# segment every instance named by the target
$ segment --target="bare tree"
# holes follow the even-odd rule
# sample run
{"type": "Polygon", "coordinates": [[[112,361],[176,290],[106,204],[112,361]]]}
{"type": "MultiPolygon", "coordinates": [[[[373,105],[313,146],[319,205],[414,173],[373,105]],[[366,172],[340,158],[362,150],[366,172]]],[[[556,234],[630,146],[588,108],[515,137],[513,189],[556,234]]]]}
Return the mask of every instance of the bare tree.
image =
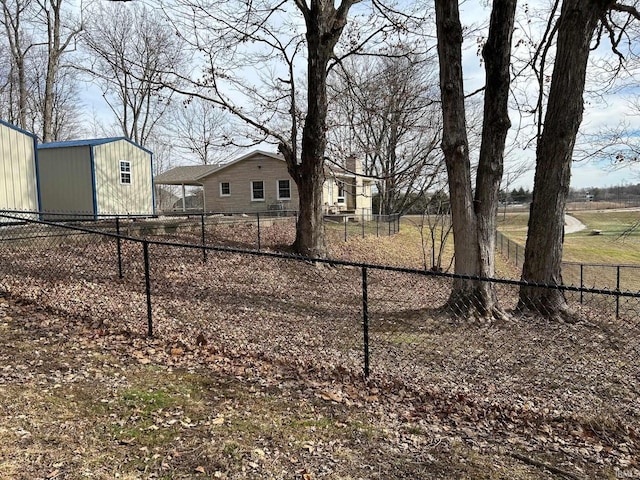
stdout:
{"type": "Polygon", "coordinates": [[[84,121],[81,113],[83,109],[82,103],[80,99],[78,73],[72,68],[61,68],[56,72],[54,84],[48,85],[46,81],[48,65],[46,58],[46,52],[42,51],[40,56],[35,56],[31,70],[35,84],[30,95],[31,110],[33,114],[29,121],[29,130],[37,134],[43,141],[62,141],[77,138],[85,133],[84,121]],[[45,104],[49,104],[50,111],[48,120],[44,120],[45,104]],[[47,130],[45,140],[45,125],[47,130]],[[42,57],[42,61],[37,60],[42,57]]]}
{"type": "Polygon", "coordinates": [[[213,103],[198,97],[188,97],[182,104],[175,107],[170,114],[171,125],[169,133],[177,150],[185,154],[199,164],[207,165],[221,162],[229,158],[229,154],[235,150],[229,150],[229,145],[233,143],[231,130],[232,126],[228,114],[213,103]]]}
{"type": "MultiPolygon", "coordinates": [[[[465,116],[465,98],[462,67],[462,45],[463,35],[457,0],[436,0],[436,18],[440,67],[440,80],[444,125],[442,146],[444,153],[448,176],[453,230],[454,234],[455,272],[462,275],[492,277],[495,269],[495,239],[498,193],[503,170],[503,159],[507,132],[510,126],[508,111],[508,99],[510,80],[511,41],[513,32],[516,0],[495,0],[492,7],[488,38],[482,50],[486,73],[486,79],[483,128],[475,191],[472,187],[468,137],[465,116]]],[[[497,307],[497,300],[491,284],[463,278],[455,278],[447,307],[465,316],[490,317],[500,313],[497,307]]]]}
{"type": "Polygon", "coordinates": [[[353,153],[363,156],[365,174],[375,178],[381,214],[404,213],[418,202],[424,203],[426,193],[438,180],[444,169],[443,161],[439,148],[441,129],[441,119],[434,59],[430,57],[422,58],[412,54],[399,52],[395,57],[357,58],[349,62],[343,62],[340,69],[335,70],[331,86],[333,109],[329,148],[333,158],[346,158],[353,153]]]}
{"type": "Polygon", "coordinates": [[[155,11],[142,6],[113,4],[115,5],[100,5],[91,12],[83,39],[85,45],[88,50],[91,67],[83,70],[101,86],[104,98],[112,111],[123,135],[140,144],[144,144],[159,120],[165,113],[170,100],[171,92],[162,88],[164,72],[180,68],[185,64],[180,39],[155,11]]]}
{"type": "MultiPolygon", "coordinates": [[[[173,160],[175,158],[174,147],[170,131],[164,128],[158,128],[151,133],[146,139],[145,146],[153,152],[153,176],[155,177],[175,166],[173,160]]],[[[155,206],[159,211],[170,209],[178,198],[176,187],[167,185],[156,185],[154,193],[155,206]]]]}
{"type": "Polygon", "coordinates": [[[29,21],[30,15],[31,0],[0,0],[2,8],[2,15],[0,19],[4,28],[8,45],[10,64],[7,93],[9,97],[8,104],[8,120],[25,129],[27,128],[28,102],[27,55],[33,45],[30,38],[26,33],[24,24],[29,21]]]}
{"type": "MultiPolygon", "coordinates": [[[[54,133],[61,128],[54,124],[56,103],[60,106],[60,98],[56,99],[56,93],[62,90],[56,83],[60,83],[63,78],[68,81],[73,77],[69,76],[61,77],[61,58],[71,47],[75,47],[74,41],[82,29],[82,23],[71,20],[65,21],[62,14],[64,0],[37,0],[39,8],[38,17],[43,23],[46,29],[46,41],[44,45],[47,51],[47,58],[42,99],[42,123],[41,136],[43,143],[58,139],[54,133]]],[[[59,114],[57,120],[61,119],[59,114]]]]}
{"type": "Polygon", "coordinates": [[[186,36],[203,65],[201,75],[177,75],[175,80],[189,82],[189,88],[176,89],[182,93],[196,94],[225,108],[255,129],[256,134],[249,142],[268,141],[277,145],[298,188],[299,198],[299,219],[293,249],[302,255],[326,256],[322,206],[322,186],[324,179],[328,104],[327,77],[334,65],[349,56],[396,30],[397,26],[389,20],[397,14],[389,9],[386,19],[381,16],[376,21],[362,22],[352,30],[348,29],[350,11],[356,0],[346,0],[336,3],[329,0],[297,0],[293,2],[266,0],[251,2],[234,1],[205,2],[178,0],[179,8],[166,9],[180,35],[186,36]],[[349,30],[343,40],[344,29],[349,30]]]}
{"type": "Polygon", "coordinates": [[[503,172],[501,188],[505,195],[503,209],[503,219],[506,218],[507,207],[509,202],[509,188],[520,178],[533,167],[529,162],[525,161],[516,162],[511,163],[503,172]]]}
{"type": "MultiPolygon", "coordinates": [[[[609,0],[564,0],[557,21],[551,27],[557,34],[557,44],[544,121],[544,127],[538,141],[536,156],[536,171],[523,270],[523,279],[529,282],[557,285],[562,284],[561,268],[564,234],[564,211],[568,195],[573,152],[583,113],[583,98],[588,61],[593,42],[599,43],[602,35],[607,34],[611,40],[614,52],[621,56],[619,50],[621,35],[615,32],[618,26],[628,26],[632,19],[640,19],[640,14],[634,7],[609,0]]],[[[525,286],[520,289],[520,308],[529,309],[549,315],[556,315],[567,318],[571,316],[562,291],[525,286]]]]}
{"type": "Polygon", "coordinates": [[[449,200],[443,190],[439,189],[431,195],[424,211],[421,217],[421,222],[419,226],[423,256],[423,263],[425,270],[429,268],[433,271],[439,272],[448,271],[453,264],[454,257],[451,258],[448,265],[443,266],[443,256],[447,242],[452,232],[452,224],[450,220],[449,200]],[[426,238],[425,231],[425,224],[429,231],[429,239],[426,238]],[[427,251],[430,251],[430,265],[427,261],[427,251]],[[426,248],[429,243],[429,249],[426,248]]]}
{"type": "Polygon", "coordinates": [[[62,57],[74,47],[73,41],[81,29],[81,23],[71,18],[69,13],[74,5],[70,2],[62,0],[2,0],[3,15],[1,19],[6,35],[9,68],[6,73],[6,78],[0,91],[4,92],[6,109],[6,118],[26,129],[33,131],[45,142],[58,139],[54,132],[75,131],[74,123],[78,116],[77,103],[71,100],[69,93],[75,91],[75,77],[69,73],[69,66],[61,64],[62,57]]]}

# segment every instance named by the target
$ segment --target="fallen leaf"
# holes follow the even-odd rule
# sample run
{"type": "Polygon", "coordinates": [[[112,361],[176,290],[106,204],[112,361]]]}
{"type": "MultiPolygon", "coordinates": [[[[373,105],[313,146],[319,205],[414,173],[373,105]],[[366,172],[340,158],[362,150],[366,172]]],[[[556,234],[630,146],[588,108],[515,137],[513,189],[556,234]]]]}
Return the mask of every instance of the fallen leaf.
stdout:
{"type": "Polygon", "coordinates": [[[329,401],[333,401],[339,403],[341,403],[343,400],[342,394],[338,392],[329,392],[324,391],[320,392],[320,397],[324,400],[329,401]]]}
{"type": "Polygon", "coordinates": [[[223,416],[219,416],[214,419],[213,419],[211,423],[214,425],[220,425],[224,424],[225,420],[225,417],[223,416]]]}

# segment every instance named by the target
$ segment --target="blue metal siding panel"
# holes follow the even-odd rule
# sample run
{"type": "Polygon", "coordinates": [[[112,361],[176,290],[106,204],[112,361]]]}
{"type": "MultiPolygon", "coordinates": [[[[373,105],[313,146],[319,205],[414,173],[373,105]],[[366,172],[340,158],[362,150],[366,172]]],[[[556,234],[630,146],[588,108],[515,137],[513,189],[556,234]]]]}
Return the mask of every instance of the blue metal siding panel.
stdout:
{"type": "MultiPolygon", "coordinates": [[[[38,211],[41,212],[42,210],[42,205],[41,192],[40,181],[39,162],[38,160],[37,137],[33,136],[34,150],[34,155],[36,178],[36,183],[37,205],[38,211]]],[[[43,215],[40,215],[41,220],[43,215]]]]}

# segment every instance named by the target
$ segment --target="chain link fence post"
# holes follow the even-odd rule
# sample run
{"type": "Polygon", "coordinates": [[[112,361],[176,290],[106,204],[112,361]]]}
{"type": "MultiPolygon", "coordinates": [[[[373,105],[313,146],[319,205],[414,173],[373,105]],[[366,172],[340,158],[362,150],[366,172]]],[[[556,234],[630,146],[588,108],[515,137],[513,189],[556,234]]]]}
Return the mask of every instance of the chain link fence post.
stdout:
{"type": "Polygon", "coordinates": [[[347,219],[346,215],[343,215],[342,218],[344,226],[344,241],[347,242],[348,235],[347,230],[347,219]]]}
{"type": "Polygon", "coordinates": [[[580,294],[580,304],[583,304],[583,299],[584,293],[582,289],[584,288],[584,264],[580,264],[580,289],[581,287],[580,294]]]}
{"type": "Polygon", "coordinates": [[[147,321],[148,329],[147,333],[149,337],[153,337],[153,325],[152,314],[151,293],[150,276],[149,259],[149,250],[148,248],[149,244],[146,240],[142,242],[143,244],[144,269],[145,279],[146,304],[147,306],[147,321]]]}
{"type": "Polygon", "coordinates": [[[261,249],[261,233],[260,216],[260,212],[257,212],[256,217],[257,215],[257,248],[259,252],[261,249]]]}
{"type": "Polygon", "coordinates": [[[205,215],[203,212],[201,215],[201,234],[203,259],[203,263],[206,263],[207,259],[206,241],[205,220],[205,215]]]}
{"type": "Polygon", "coordinates": [[[118,275],[121,280],[123,278],[122,265],[121,243],[120,228],[120,223],[119,218],[120,217],[116,216],[116,232],[117,236],[116,241],[117,239],[117,251],[118,271],[118,275]]]}
{"type": "Polygon", "coordinates": [[[363,338],[364,360],[364,372],[365,378],[368,378],[370,373],[369,340],[369,326],[368,303],[368,290],[367,269],[364,265],[362,268],[362,299],[363,321],[363,338]]]}
{"type": "Polygon", "coordinates": [[[619,264],[616,268],[616,319],[619,319],[620,307],[620,266],[619,264]]]}

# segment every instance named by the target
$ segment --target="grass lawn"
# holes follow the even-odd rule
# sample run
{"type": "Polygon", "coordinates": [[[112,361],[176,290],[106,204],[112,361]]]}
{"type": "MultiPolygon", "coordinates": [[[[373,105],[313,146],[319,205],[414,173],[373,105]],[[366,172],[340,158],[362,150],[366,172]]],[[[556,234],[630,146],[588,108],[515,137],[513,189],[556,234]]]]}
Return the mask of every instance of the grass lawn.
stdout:
{"type": "MultiPolygon", "coordinates": [[[[402,218],[399,232],[389,236],[386,228],[379,231],[377,236],[374,223],[365,229],[366,236],[362,237],[362,228],[356,225],[349,226],[347,232],[347,242],[344,241],[344,227],[340,225],[327,225],[327,232],[331,257],[350,260],[358,262],[366,262],[420,269],[429,269],[435,264],[439,264],[444,271],[453,272],[452,258],[454,253],[452,231],[448,236],[443,235],[442,228],[434,228],[434,239],[432,243],[431,232],[420,216],[407,216],[402,218]]],[[[515,266],[502,257],[496,256],[496,277],[514,278],[519,275],[515,266]]]]}
{"type": "MultiPolygon", "coordinates": [[[[570,214],[586,225],[586,229],[576,233],[566,234],[563,252],[564,261],[585,263],[620,264],[640,264],[640,230],[631,231],[632,227],[640,220],[640,212],[634,211],[609,212],[605,211],[579,211],[570,214]],[[593,231],[600,231],[599,235],[594,235],[593,231]]],[[[512,240],[524,246],[526,239],[528,213],[508,213],[505,217],[499,216],[499,230],[505,234],[512,240]]]]}
{"type": "MultiPolygon", "coordinates": [[[[578,211],[569,213],[587,226],[583,231],[566,234],[563,247],[563,280],[566,284],[591,288],[615,289],[619,285],[621,291],[640,292],[640,229],[634,228],[640,220],[640,211],[578,211]],[[622,265],[618,273],[617,265],[622,265]],[[576,263],[583,264],[582,269],[576,263]]],[[[523,252],[526,241],[528,213],[516,212],[499,215],[499,231],[521,246],[523,252]]]]}
{"type": "Polygon", "coordinates": [[[640,265],[640,229],[632,229],[640,220],[640,211],[619,211],[603,212],[576,212],[571,214],[587,226],[586,230],[565,236],[564,260],[585,263],[628,264],[640,265]],[[601,231],[599,235],[592,235],[593,230],[601,231]]]}

